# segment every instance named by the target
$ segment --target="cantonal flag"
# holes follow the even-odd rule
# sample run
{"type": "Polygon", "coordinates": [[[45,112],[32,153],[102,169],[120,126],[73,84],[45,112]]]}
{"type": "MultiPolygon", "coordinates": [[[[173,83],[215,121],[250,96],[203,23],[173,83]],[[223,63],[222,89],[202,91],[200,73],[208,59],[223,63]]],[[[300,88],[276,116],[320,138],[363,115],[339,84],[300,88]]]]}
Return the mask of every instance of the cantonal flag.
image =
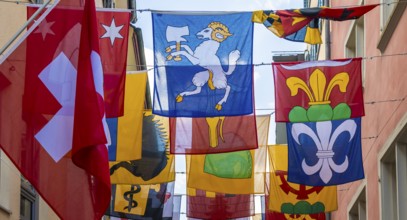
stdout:
{"type": "Polygon", "coordinates": [[[364,106],[362,88],[361,65],[361,58],[353,58],[351,59],[330,60],[318,61],[277,63],[273,63],[273,68],[275,83],[276,117],[276,122],[292,122],[325,121],[360,117],[364,115],[364,106]]]}
{"type": "Polygon", "coordinates": [[[260,199],[261,199],[262,218],[258,218],[264,220],[289,220],[293,219],[304,220],[326,220],[326,213],[322,212],[323,213],[307,214],[295,214],[283,213],[270,210],[265,207],[269,207],[269,203],[270,199],[268,195],[266,194],[267,195],[262,195],[260,199]]]}
{"type": "Polygon", "coordinates": [[[253,113],[254,100],[253,95],[253,78],[252,55],[253,24],[251,20],[251,13],[209,13],[177,14],[160,12],[152,13],[153,27],[155,72],[153,108],[153,113],[159,115],[170,117],[213,117],[247,115],[253,113]]]}
{"type": "Polygon", "coordinates": [[[352,118],[353,119],[317,122],[297,123],[287,123],[288,163],[288,180],[291,182],[313,186],[317,186],[338,185],[358,180],[364,178],[363,162],[361,144],[361,118],[352,118]]]}
{"type": "Polygon", "coordinates": [[[287,145],[273,145],[269,147],[269,153],[270,171],[268,191],[268,210],[292,215],[315,214],[337,210],[337,190],[336,186],[309,186],[292,183],[287,181],[288,157],[288,152],[287,145]]]}
{"type": "MultiPolygon", "coordinates": [[[[181,200],[174,201],[174,182],[169,182],[169,183],[141,185],[135,184],[131,185],[123,184],[112,184],[112,199],[109,207],[105,215],[128,219],[147,220],[171,220],[173,216],[174,203],[181,200]]],[[[180,207],[178,206],[174,208],[180,207]]]]}
{"type": "Polygon", "coordinates": [[[265,182],[264,178],[265,174],[267,147],[260,147],[254,150],[237,151],[233,152],[202,155],[187,155],[186,159],[187,171],[187,187],[202,190],[227,194],[247,194],[264,193],[265,182]]]}
{"type": "Polygon", "coordinates": [[[130,11],[121,11],[115,10],[103,11],[102,9],[98,9],[97,14],[97,19],[99,35],[100,54],[102,62],[104,77],[104,94],[106,113],[106,118],[112,118],[122,116],[124,113],[124,90],[126,78],[126,73],[129,25],[130,21],[130,11]]]}
{"type": "Polygon", "coordinates": [[[0,91],[1,108],[0,113],[0,146],[22,174],[34,187],[61,219],[100,219],[108,206],[111,192],[106,144],[107,140],[106,129],[103,122],[104,114],[102,65],[100,61],[95,8],[94,1],[85,1],[85,7],[77,5],[78,1],[65,0],[56,2],[42,14],[21,39],[17,46],[0,59],[0,72],[7,83],[0,91]]]}
{"type": "Polygon", "coordinates": [[[187,190],[187,215],[189,218],[200,219],[213,219],[215,220],[232,219],[247,217],[254,215],[254,194],[239,195],[241,194],[226,194],[210,192],[202,190],[189,188],[187,190]]]}
{"type": "Polygon", "coordinates": [[[371,5],[366,5],[350,7],[340,7],[336,8],[320,7],[285,10],[279,10],[275,11],[271,10],[265,11],[254,11],[252,18],[252,22],[261,23],[269,30],[279,37],[282,37],[288,40],[299,42],[305,42],[311,44],[322,44],[321,34],[319,30],[319,19],[328,19],[338,21],[357,19],[380,4],[373,4],[371,5]]]}
{"type": "Polygon", "coordinates": [[[153,184],[174,181],[175,177],[175,156],[170,154],[169,155],[168,124],[168,118],[151,114],[151,110],[144,112],[143,119],[142,139],[140,148],[142,149],[141,158],[137,160],[123,161],[112,161],[109,163],[110,167],[111,182],[117,184],[153,184]]]}
{"type": "Polygon", "coordinates": [[[145,97],[147,78],[147,72],[144,71],[140,72],[132,72],[127,73],[125,85],[125,94],[126,92],[124,107],[124,115],[117,118],[108,118],[107,121],[111,136],[111,145],[109,145],[109,161],[117,161],[136,160],[141,158],[142,150],[142,134],[143,116],[145,97]]]}
{"type": "Polygon", "coordinates": [[[253,149],[257,148],[256,117],[255,115],[247,115],[245,116],[210,117],[204,118],[170,118],[170,129],[171,141],[170,148],[172,154],[209,154],[253,149]]]}

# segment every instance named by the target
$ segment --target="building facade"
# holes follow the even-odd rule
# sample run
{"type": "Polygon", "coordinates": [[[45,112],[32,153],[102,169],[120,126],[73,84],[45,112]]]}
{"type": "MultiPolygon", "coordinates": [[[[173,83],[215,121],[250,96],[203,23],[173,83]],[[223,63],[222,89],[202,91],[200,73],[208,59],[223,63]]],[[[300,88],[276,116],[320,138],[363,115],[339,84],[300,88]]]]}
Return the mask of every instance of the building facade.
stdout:
{"type": "Polygon", "coordinates": [[[386,219],[397,220],[407,219],[407,99],[407,88],[404,84],[407,78],[405,71],[407,60],[407,14],[405,1],[391,0],[351,0],[347,1],[331,1],[331,7],[339,7],[383,3],[359,19],[350,21],[340,22],[330,21],[330,41],[328,38],[331,59],[358,57],[363,57],[363,85],[365,108],[366,115],[362,118],[362,147],[365,178],[362,180],[338,186],[338,210],[331,214],[331,219],[336,220],[348,219],[353,220],[388,220],[386,219]]]}
{"type": "MultiPolygon", "coordinates": [[[[46,203],[38,194],[28,181],[20,174],[18,170],[4,153],[0,149],[0,220],[55,220],[59,219],[58,217],[46,203]]],[[[0,48],[2,48],[22,26],[26,20],[26,4],[20,3],[17,1],[0,1],[0,26],[2,31],[0,31],[0,48]]],[[[129,30],[128,70],[140,70],[145,69],[144,53],[142,43],[141,30],[136,28],[131,27],[129,30]]],[[[130,9],[135,8],[135,0],[96,0],[96,7],[130,9]]],[[[46,0],[31,0],[31,3],[42,4],[46,0]]]]}

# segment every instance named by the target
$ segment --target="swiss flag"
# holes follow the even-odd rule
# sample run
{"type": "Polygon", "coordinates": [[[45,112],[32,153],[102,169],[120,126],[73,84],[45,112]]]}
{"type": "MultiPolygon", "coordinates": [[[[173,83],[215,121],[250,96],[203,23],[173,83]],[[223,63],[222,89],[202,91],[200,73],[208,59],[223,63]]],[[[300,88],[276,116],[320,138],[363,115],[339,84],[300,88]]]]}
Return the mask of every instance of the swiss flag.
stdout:
{"type": "MultiPolygon", "coordinates": [[[[0,146],[21,172],[30,182],[61,219],[100,219],[109,205],[111,191],[106,143],[108,139],[103,98],[103,75],[99,49],[95,5],[94,0],[85,0],[85,7],[77,5],[78,0],[65,0],[47,9],[37,20],[11,53],[0,61],[0,71],[2,75],[2,81],[6,82],[0,91],[0,146]]],[[[28,15],[32,9],[28,9],[28,15]]]]}
{"type": "MultiPolygon", "coordinates": [[[[99,8],[96,13],[99,44],[99,52],[102,63],[104,83],[103,85],[104,91],[104,97],[106,117],[109,118],[114,118],[123,116],[124,112],[124,91],[126,76],[127,59],[128,39],[129,32],[130,12],[128,11],[115,11],[99,8]]],[[[40,33],[45,39],[48,34],[53,35],[53,28],[54,22],[48,21],[41,24],[39,28],[35,33],[40,33]]],[[[28,18],[38,10],[38,5],[30,5],[28,8],[28,18]]],[[[77,21],[80,18],[70,18],[77,21]]],[[[0,89],[2,84],[0,79],[0,89]]]]}

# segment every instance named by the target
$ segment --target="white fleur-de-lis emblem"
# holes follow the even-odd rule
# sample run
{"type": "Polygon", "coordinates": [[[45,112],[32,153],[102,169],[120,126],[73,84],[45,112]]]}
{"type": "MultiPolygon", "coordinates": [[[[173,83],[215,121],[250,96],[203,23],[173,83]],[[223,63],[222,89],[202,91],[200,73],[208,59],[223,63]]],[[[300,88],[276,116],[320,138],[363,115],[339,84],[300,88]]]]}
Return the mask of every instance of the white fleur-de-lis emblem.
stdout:
{"type": "Polygon", "coordinates": [[[299,136],[302,134],[308,135],[314,142],[318,150],[316,154],[318,161],[313,165],[308,165],[304,158],[302,164],[302,168],[304,172],[308,175],[312,175],[320,171],[319,174],[320,177],[324,183],[328,183],[332,177],[332,171],[338,173],[342,173],[346,171],[349,164],[347,155],[346,155],[343,163],[339,165],[335,163],[332,158],[335,153],[332,149],[335,141],[341,133],[345,132],[349,132],[350,136],[349,143],[353,138],[357,128],[357,124],[353,120],[349,119],[340,124],[332,133],[332,121],[316,122],[316,133],[309,127],[303,123],[294,123],[291,130],[293,138],[298,145],[302,145],[299,140],[299,136]]]}

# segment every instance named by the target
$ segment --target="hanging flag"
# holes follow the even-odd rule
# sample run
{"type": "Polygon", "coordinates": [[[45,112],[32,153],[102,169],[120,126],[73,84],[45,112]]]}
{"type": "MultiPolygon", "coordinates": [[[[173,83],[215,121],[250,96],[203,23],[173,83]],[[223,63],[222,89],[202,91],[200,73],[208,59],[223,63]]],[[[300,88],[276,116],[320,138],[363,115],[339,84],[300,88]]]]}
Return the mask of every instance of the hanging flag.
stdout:
{"type": "Polygon", "coordinates": [[[211,219],[216,220],[231,219],[247,217],[254,215],[254,195],[249,194],[245,195],[227,194],[217,193],[200,190],[196,189],[188,188],[187,191],[187,215],[189,218],[204,219],[211,219]]]}
{"type": "Polygon", "coordinates": [[[174,181],[175,177],[175,164],[174,155],[169,154],[168,125],[168,118],[163,117],[151,114],[151,111],[145,111],[143,119],[142,140],[142,156],[140,160],[120,161],[109,162],[111,182],[117,184],[154,184],[174,181]]]}
{"type": "Polygon", "coordinates": [[[270,115],[256,115],[256,122],[257,132],[258,146],[265,147],[267,147],[268,141],[270,122],[270,115]]]}
{"type": "Polygon", "coordinates": [[[351,118],[364,116],[364,107],[361,74],[361,58],[319,61],[284,63],[273,63],[273,69],[275,82],[276,118],[276,122],[305,122],[326,121],[351,118]]]}
{"type": "Polygon", "coordinates": [[[261,198],[262,216],[263,217],[258,219],[261,220],[290,220],[294,219],[303,220],[326,220],[326,218],[325,213],[307,214],[294,214],[282,213],[274,211],[268,209],[269,205],[270,197],[267,195],[262,195],[261,198]]]}
{"type": "Polygon", "coordinates": [[[142,149],[142,132],[143,116],[147,76],[147,72],[142,72],[128,73],[126,78],[125,93],[124,116],[117,118],[109,118],[107,121],[110,131],[111,137],[111,145],[109,145],[109,161],[124,161],[141,159],[142,149]]]}
{"type": "Polygon", "coordinates": [[[253,150],[239,151],[224,153],[201,155],[187,155],[186,161],[187,165],[187,187],[197,189],[201,189],[207,191],[228,194],[245,194],[264,193],[264,180],[266,147],[259,147],[259,149],[253,150]]]}
{"type": "MultiPolygon", "coordinates": [[[[124,109],[124,91],[126,71],[127,59],[128,37],[130,17],[130,11],[103,11],[100,7],[96,13],[100,53],[102,64],[104,83],[103,82],[105,109],[107,118],[115,118],[123,115],[124,109]]],[[[52,30],[53,22],[50,22],[45,25],[40,27],[36,33],[41,33],[44,39],[47,34],[56,35],[52,30]]],[[[39,5],[28,5],[28,16],[30,17],[39,7],[39,5]]],[[[66,10],[76,10],[71,8],[66,10]]]]}
{"type": "Polygon", "coordinates": [[[287,139],[289,151],[288,170],[288,181],[313,186],[336,185],[342,184],[364,178],[363,161],[361,150],[361,118],[356,118],[352,119],[318,122],[294,123],[287,123],[287,139]]]}
{"type": "Polygon", "coordinates": [[[44,12],[29,29],[16,45],[15,49],[0,59],[0,71],[7,83],[0,91],[0,99],[3,103],[0,112],[1,127],[7,129],[0,129],[0,146],[22,174],[33,186],[61,219],[101,219],[108,206],[111,194],[106,144],[107,140],[102,120],[104,115],[102,75],[96,26],[96,15],[94,1],[85,1],[85,7],[78,6],[73,10],[66,10],[67,7],[78,2],[66,0],[61,2],[57,1],[44,12]]]}
{"type": "Polygon", "coordinates": [[[10,85],[11,83],[5,76],[1,71],[0,73],[0,91],[10,85]]]}
{"type": "Polygon", "coordinates": [[[106,215],[116,217],[129,219],[146,220],[158,219],[167,220],[172,220],[172,213],[166,212],[165,211],[169,206],[172,212],[173,205],[172,200],[174,189],[174,181],[169,183],[147,185],[130,185],[112,184],[112,200],[109,208],[106,212],[106,215]]]}
{"type": "Polygon", "coordinates": [[[153,110],[154,114],[172,117],[211,117],[245,115],[253,113],[253,90],[252,51],[253,25],[250,19],[251,13],[208,14],[203,15],[191,14],[174,14],[152,13],[154,42],[155,70],[155,76],[153,110]]]}
{"type": "Polygon", "coordinates": [[[270,169],[269,197],[267,198],[268,204],[268,211],[273,211],[293,215],[303,215],[301,214],[314,215],[319,213],[330,212],[337,209],[337,190],[336,186],[316,186],[309,186],[292,183],[287,179],[287,157],[289,157],[286,145],[274,145],[269,147],[270,169]]]}
{"type": "Polygon", "coordinates": [[[253,149],[257,148],[256,119],[255,115],[248,115],[244,116],[217,117],[197,118],[170,118],[171,152],[173,154],[200,154],[219,153],[253,149]]]}
{"type": "Polygon", "coordinates": [[[104,11],[100,8],[97,12],[97,21],[99,36],[100,54],[102,62],[104,77],[104,96],[106,112],[106,117],[111,118],[122,116],[124,113],[124,91],[126,76],[127,57],[130,16],[130,11],[120,11],[114,10],[104,11]]]}
{"type": "Polygon", "coordinates": [[[257,11],[253,12],[252,21],[257,23],[261,23],[278,37],[297,42],[305,42],[311,44],[322,44],[321,34],[319,30],[319,19],[326,19],[338,21],[357,19],[365,14],[380,4],[373,4],[371,5],[367,5],[343,8],[333,8],[319,7],[290,10],[279,10],[275,11],[271,10],[267,11],[257,11]]]}
{"type": "Polygon", "coordinates": [[[326,218],[325,213],[307,214],[292,214],[282,213],[271,211],[267,211],[265,215],[265,220],[290,220],[294,219],[303,220],[326,220],[326,218]]]}

